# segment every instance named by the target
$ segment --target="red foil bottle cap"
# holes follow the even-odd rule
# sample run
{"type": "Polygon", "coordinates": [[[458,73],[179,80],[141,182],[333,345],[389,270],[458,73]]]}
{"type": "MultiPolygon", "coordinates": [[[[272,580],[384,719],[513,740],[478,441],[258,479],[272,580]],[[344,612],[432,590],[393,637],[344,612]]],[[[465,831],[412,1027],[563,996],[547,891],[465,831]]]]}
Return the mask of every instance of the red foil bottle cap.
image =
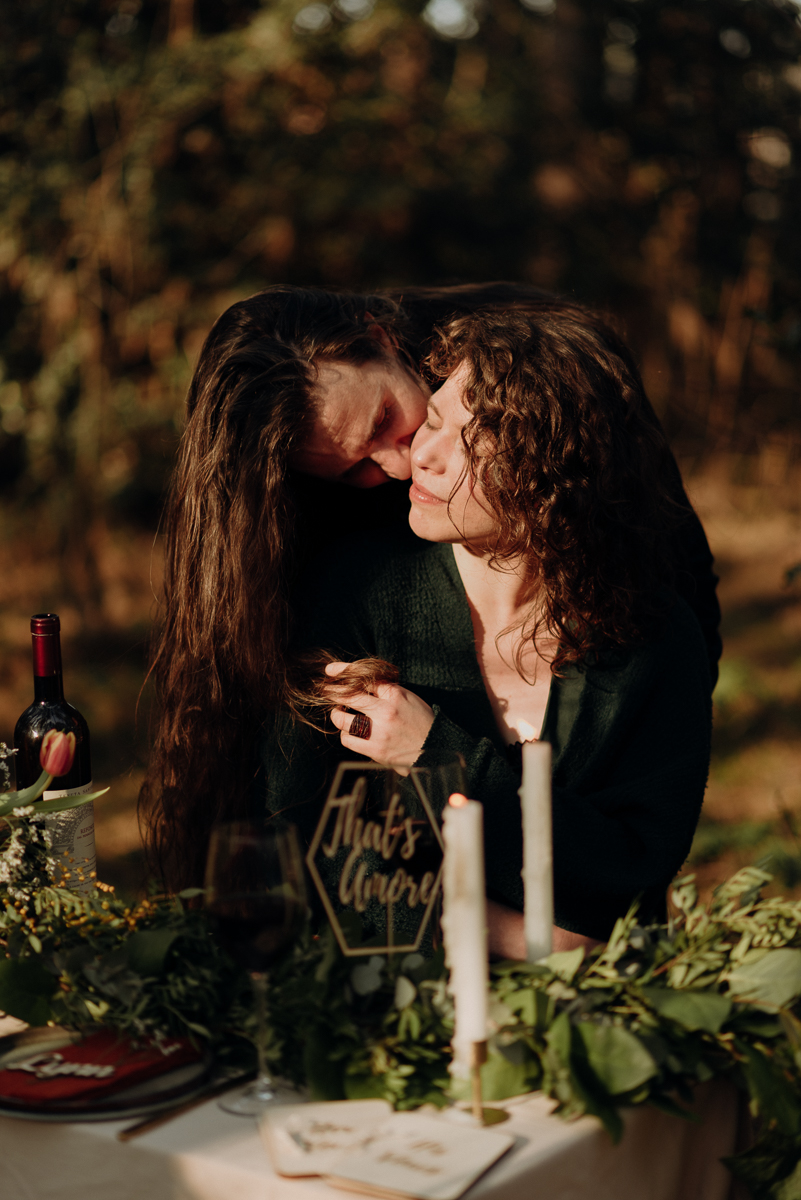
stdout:
{"type": "Polygon", "coordinates": [[[60,621],[57,614],[45,613],[32,616],[31,623],[33,658],[33,673],[35,677],[51,676],[60,674],[62,669],[60,645],[60,621]]]}

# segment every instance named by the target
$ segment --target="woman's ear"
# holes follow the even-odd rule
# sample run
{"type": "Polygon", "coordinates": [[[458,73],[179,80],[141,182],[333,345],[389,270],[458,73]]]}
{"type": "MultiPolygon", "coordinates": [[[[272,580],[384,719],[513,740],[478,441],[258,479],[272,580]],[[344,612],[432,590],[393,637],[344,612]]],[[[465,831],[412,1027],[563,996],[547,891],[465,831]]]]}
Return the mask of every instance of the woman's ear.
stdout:
{"type": "Polygon", "coordinates": [[[368,335],[374,338],[380,343],[384,350],[390,353],[394,353],[397,348],[396,344],[384,328],[376,322],[374,320],[369,313],[365,313],[365,317],[368,323],[367,329],[368,335]]]}

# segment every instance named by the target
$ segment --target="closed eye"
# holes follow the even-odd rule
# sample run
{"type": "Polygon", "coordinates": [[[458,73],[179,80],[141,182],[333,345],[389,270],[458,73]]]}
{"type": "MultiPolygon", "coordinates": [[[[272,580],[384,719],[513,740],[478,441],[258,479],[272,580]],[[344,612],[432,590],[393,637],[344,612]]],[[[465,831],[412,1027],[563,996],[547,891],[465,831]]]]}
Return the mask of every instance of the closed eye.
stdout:
{"type": "Polygon", "coordinates": [[[428,430],[436,432],[442,427],[441,423],[439,426],[432,424],[433,419],[443,421],[440,413],[433,402],[433,400],[429,400],[426,413],[426,419],[423,426],[428,430]]]}
{"type": "Polygon", "coordinates": [[[385,429],[389,423],[391,412],[391,405],[385,405],[377,420],[370,437],[371,442],[375,440],[385,429]]]}

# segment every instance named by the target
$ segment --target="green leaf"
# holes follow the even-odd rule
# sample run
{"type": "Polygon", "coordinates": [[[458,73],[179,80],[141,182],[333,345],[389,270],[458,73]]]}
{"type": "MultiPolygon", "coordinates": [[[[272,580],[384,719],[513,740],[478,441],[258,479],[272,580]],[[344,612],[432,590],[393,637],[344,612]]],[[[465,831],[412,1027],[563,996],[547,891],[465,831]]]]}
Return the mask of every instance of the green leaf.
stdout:
{"type": "Polygon", "coordinates": [[[578,947],[573,950],[553,953],[542,961],[561,979],[568,984],[572,982],[584,958],[585,951],[583,947],[578,947]]]}
{"type": "Polygon", "coordinates": [[[586,1046],[576,1027],[572,1027],[572,1050],[568,1075],[573,1099],[566,1107],[565,1112],[573,1111],[574,1115],[583,1112],[595,1116],[600,1120],[614,1144],[618,1144],[623,1134],[623,1124],[619,1112],[606,1089],[589,1064],[586,1046]]]}
{"type": "Polygon", "coordinates": [[[69,796],[37,803],[35,810],[36,815],[55,813],[82,806],[107,793],[110,789],[107,787],[92,793],[69,796]]]}
{"type": "Polygon", "coordinates": [[[43,968],[37,960],[29,958],[0,959],[0,1010],[34,1026],[45,1025],[51,1017],[51,1007],[50,1000],[57,986],[54,976],[43,968]]]}
{"type": "Polygon", "coordinates": [[[162,928],[162,929],[141,931],[133,934],[125,943],[124,948],[130,968],[138,974],[144,977],[160,975],[163,971],[169,950],[180,933],[176,929],[162,928]]]}
{"type": "Polygon", "coordinates": [[[398,1037],[401,1041],[405,1041],[409,1040],[413,1042],[419,1039],[421,1030],[421,1022],[419,1014],[413,1007],[407,1007],[402,1010],[398,1024],[398,1037]]]}
{"type": "Polygon", "coordinates": [[[196,887],[188,887],[177,893],[179,899],[191,899],[205,895],[207,889],[196,887]]]}
{"type": "Polygon", "coordinates": [[[505,1003],[512,1013],[518,1014],[520,1020],[527,1025],[534,1026],[537,1020],[537,997],[540,993],[536,992],[531,988],[522,988],[507,995],[505,999],[505,1003]]]}
{"type": "Polygon", "coordinates": [[[5,794],[0,801],[0,817],[6,816],[18,807],[31,807],[31,815],[37,816],[61,812],[72,808],[79,807],[105,794],[110,789],[107,787],[96,792],[64,797],[48,801],[31,801],[26,804],[26,800],[15,799],[17,793],[5,794]]]}
{"type": "Polygon", "coordinates": [[[716,1035],[731,1013],[732,1003],[729,997],[716,992],[689,989],[683,990],[655,987],[643,987],[642,992],[648,1002],[661,1017],[675,1021],[689,1031],[701,1030],[716,1035]]]}
{"type": "Polygon", "coordinates": [[[585,1048],[588,1062],[594,1073],[612,1096],[633,1090],[658,1073],[657,1064],[642,1042],[632,1033],[625,1029],[614,1025],[604,1026],[585,1021],[578,1024],[577,1029],[585,1048]]]}
{"type": "Polygon", "coordinates": [[[665,1095],[650,1095],[647,1100],[652,1106],[670,1115],[696,1123],[700,1123],[700,1118],[690,1110],[685,1108],[679,1104],[672,1098],[665,1095]]]}
{"type": "Polygon", "coordinates": [[[546,1036],[546,1041],[550,1049],[554,1052],[561,1063],[565,1068],[569,1068],[571,1044],[571,1026],[569,1018],[565,1012],[561,1012],[553,1022],[546,1036]]]}
{"type": "Polygon", "coordinates": [[[331,1038],[319,1029],[312,1029],[307,1036],[303,1051],[303,1062],[306,1079],[314,1100],[339,1100],[348,1098],[345,1092],[342,1064],[330,1058],[331,1038]]]}
{"type": "Polygon", "coordinates": [[[764,1004],[783,1009],[801,995],[801,949],[781,948],[767,951],[760,959],[745,962],[729,974],[727,978],[732,996],[739,1001],[764,1004]]]}
{"type": "Polygon", "coordinates": [[[797,1178],[801,1170],[801,1146],[795,1138],[787,1138],[773,1129],[762,1134],[754,1145],[747,1150],[733,1157],[722,1158],[722,1163],[738,1178],[745,1182],[754,1200],[796,1200],[801,1193],[801,1178],[797,1178]]]}
{"type": "Polygon", "coordinates": [[[799,1137],[801,1133],[801,1098],[789,1082],[783,1071],[754,1046],[738,1041],[738,1049],[744,1053],[743,1069],[752,1099],[757,1103],[763,1122],[775,1121],[779,1132],[788,1137],[799,1137]]]}
{"type": "Polygon", "coordinates": [[[388,1099],[385,1081],[385,1077],[371,1074],[350,1074],[345,1077],[344,1084],[345,1098],[350,1100],[373,1099],[388,1099]]]}
{"type": "Polygon", "coordinates": [[[211,1039],[212,1035],[209,1029],[205,1026],[184,1017],[184,1022],[187,1028],[191,1031],[206,1039],[211,1039]]]}
{"type": "Polygon", "coordinates": [[[404,975],[399,975],[396,980],[394,1000],[394,1004],[397,1009],[405,1009],[414,1001],[417,995],[417,990],[414,984],[404,975]]]}
{"type": "Polygon", "coordinates": [[[730,1026],[738,1035],[747,1034],[763,1040],[778,1037],[783,1031],[779,1020],[789,1014],[784,1010],[778,1014],[769,1014],[756,1009],[749,1008],[740,1010],[733,1018],[730,1026]]]}
{"type": "MultiPolygon", "coordinates": [[[[532,1057],[524,1054],[512,1055],[507,1056],[503,1051],[490,1050],[488,1061],[481,1067],[482,1094],[484,1099],[489,1102],[502,1100],[510,1097],[524,1094],[532,1090],[532,1078],[538,1075],[538,1067],[532,1057]]],[[[515,1043],[509,1050],[525,1049],[521,1043],[515,1043]]]]}

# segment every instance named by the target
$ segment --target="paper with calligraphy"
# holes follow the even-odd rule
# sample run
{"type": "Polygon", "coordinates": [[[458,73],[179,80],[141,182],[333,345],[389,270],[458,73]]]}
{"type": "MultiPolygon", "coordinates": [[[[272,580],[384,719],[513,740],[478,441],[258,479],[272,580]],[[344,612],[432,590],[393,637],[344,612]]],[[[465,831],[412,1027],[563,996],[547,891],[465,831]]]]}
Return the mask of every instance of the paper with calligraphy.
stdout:
{"type": "Polygon", "coordinates": [[[330,1171],[339,1157],[362,1143],[392,1112],[390,1105],[384,1100],[363,1100],[359,1101],[337,1101],[305,1104],[279,1105],[266,1109],[261,1122],[261,1133],[277,1174],[293,1177],[325,1174],[330,1171]]]}
{"type": "Polygon", "coordinates": [[[447,1118],[415,1112],[396,1112],[354,1150],[341,1156],[327,1177],[329,1181],[343,1187],[381,1196],[415,1197],[419,1200],[456,1200],[495,1162],[514,1145],[514,1137],[506,1133],[450,1123],[447,1118]]]}

